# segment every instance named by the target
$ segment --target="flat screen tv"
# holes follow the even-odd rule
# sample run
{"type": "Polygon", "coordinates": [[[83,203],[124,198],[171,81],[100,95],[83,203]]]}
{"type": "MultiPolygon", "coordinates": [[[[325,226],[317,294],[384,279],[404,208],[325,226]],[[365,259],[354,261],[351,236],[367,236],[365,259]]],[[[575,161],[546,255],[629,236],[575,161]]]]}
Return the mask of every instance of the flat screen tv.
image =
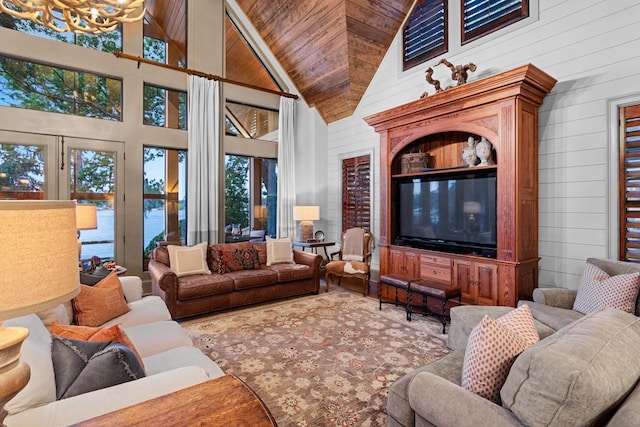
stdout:
{"type": "Polygon", "coordinates": [[[395,244],[454,253],[466,253],[496,258],[497,239],[497,205],[496,201],[497,183],[495,170],[483,171],[479,171],[441,175],[429,175],[397,181],[395,212],[397,234],[395,244]]]}

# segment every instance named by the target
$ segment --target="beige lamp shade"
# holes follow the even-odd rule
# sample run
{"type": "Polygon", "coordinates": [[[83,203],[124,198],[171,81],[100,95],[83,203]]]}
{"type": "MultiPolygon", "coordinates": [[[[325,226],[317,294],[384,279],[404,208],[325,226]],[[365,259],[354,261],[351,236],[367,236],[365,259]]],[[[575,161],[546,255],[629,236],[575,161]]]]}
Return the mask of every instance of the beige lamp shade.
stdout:
{"type": "Polygon", "coordinates": [[[0,320],[7,319],[44,310],[71,299],[80,291],[79,278],[76,227],[76,201],[29,201],[11,200],[0,202],[0,296],[0,320]]]}
{"type": "Polygon", "coordinates": [[[294,220],[299,221],[312,221],[320,219],[320,213],[319,206],[294,206],[294,220]]]}
{"type": "Polygon", "coordinates": [[[93,204],[76,204],[76,230],[84,230],[97,229],[97,206],[93,204]]]}

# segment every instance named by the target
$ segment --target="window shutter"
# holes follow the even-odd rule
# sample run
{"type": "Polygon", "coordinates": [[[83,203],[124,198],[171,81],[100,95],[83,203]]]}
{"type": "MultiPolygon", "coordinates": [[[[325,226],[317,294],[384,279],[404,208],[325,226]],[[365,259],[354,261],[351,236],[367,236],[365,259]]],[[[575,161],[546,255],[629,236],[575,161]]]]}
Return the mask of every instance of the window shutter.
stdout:
{"type": "Polygon", "coordinates": [[[342,231],[355,227],[360,227],[366,230],[371,230],[370,216],[371,208],[370,185],[370,168],[371,170],[370,154],[343,160],[342,165],[342,231]]]}
{"type": "Polygon", "coordinates": [[[447,0],[424,0],[415,6],[408,19],[403,30],[403,56],[404,71],[412,67],[447,51],[447,22],[446,18],[447,6],[447,0]]]}
{"type": "Polygon", "coordinates": [[[621,133],[620,168],[620,198],[620,259],[624,261],[640,262],[640,104],[622,108],[620,112],[621,133]]]}
{"type": "Polygon", "coordinates": [[[464,43],[497,30],[528,16],[529,15],[528,0],[461,0],[461,5],[463,13],[462,20],[462,42],[464,43]]]}

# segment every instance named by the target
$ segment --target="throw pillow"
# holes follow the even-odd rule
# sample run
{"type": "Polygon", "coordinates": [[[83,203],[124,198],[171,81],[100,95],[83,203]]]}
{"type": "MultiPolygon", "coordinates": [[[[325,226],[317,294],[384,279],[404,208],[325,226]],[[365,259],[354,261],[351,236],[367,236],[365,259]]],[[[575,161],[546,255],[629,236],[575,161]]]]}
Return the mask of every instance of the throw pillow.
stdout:
{"type": "Polygon", "coordinates": [[[272,239],[274,238],[266,237],[267,245],[267,266],[284,263],[294,263],[293,256],[292,243],[290,238],[272,239]]]}
{"type": "Polygon", "coordinates": [[[525,340],[512,330],[486,315],[483,319],[472,331],[469,337],[464,358],[461,385],[465,389],[481,396],[495,403],[500,405],[500,390],[505,382],[511,366],[517,356],[527,348],[525,340]]]}
{"type": "Polygon", "coordinates": [[[540,338],[534,323],[533,316],[528,305],[525,304],[496,319],[501,324],[512,330],[524,340],[527,347],[531,346],[539,342],[540,338]]]}
{"type": "Polygon", "coordinates": [[[99,326],[114,318],[130,311],[130,309],[125,300],[121,284],[116,273],[112,272],[95,286],[80,285],[80,292],[72,301],[75,319],[78,325],[87,326],[99,326]]]}
{"type": "Polygon", "coordinates": [[[581,277],[575,301],[572,309],[584,314],[588,314],[605,307],[618,309],[630,313],[634,313],[640,285],[640,273],[634,273],[611,276],[597,266],[587,263],[581,277]]]}
{"type": "Polygon", "coordinates": [[[145,376],[144,372],[136,355],[131,349],[121,343],[107,342],[91,342],[68,339],[52,335],[52,356],[56,385],[56,396],[58,400],[100,389],[141,378],[145,376]]]}
{"type": "Polygon", "coordinates": [[[50,333],[64,338],[68,338],[76,340],[97,342],[98,341],[114,341],[122,343],[131,349],[136,355],[144,369],[142,357],[137,350],[122,327],[118,324],[103,328],[86,326],[59,324],[61,323],[53,323],[50,328],[50,333]]]}
{"type": "Polygon", "coordinates": [[[211,258],[215,258],[217,261],[211,263],[218,266],[218,273],[223,274],[233,271],[244,270],[253,270],[259,266],[258,257],[258,252],[254,249],[248,249],[222,250],[216,250],[215,255],[211,258]]]}
{"type": "Polygon", "coordinates": [[[197,274],[211,274],[207,264],[207,258],[208,244],[204,242],[190,247],[186,247],[174,245],[168,245],[167,247],[169,254],[171,270],[179,277],[197,274]]]}

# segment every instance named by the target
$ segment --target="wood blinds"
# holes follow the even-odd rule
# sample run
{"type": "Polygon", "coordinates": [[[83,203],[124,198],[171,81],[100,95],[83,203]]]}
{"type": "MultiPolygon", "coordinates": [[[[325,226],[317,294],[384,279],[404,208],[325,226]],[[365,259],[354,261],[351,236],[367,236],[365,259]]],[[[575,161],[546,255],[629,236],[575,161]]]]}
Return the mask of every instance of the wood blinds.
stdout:
{"type": "Polygon", "coordinates": [[[371,227],[371,200],[370,179],[371,167],[370,154],[357,157],[344,159],[342,163],[342,230],[344,231],[350,228],[359,227],[370,231],[371,227]]]}
{"type": "Polygon", "coordinates": [[[640,104],[620,108],[620,125],[621,129],[620,160],[619,196],[620,204],[620,259],[625,261],[640,262],[640,104]]]}

